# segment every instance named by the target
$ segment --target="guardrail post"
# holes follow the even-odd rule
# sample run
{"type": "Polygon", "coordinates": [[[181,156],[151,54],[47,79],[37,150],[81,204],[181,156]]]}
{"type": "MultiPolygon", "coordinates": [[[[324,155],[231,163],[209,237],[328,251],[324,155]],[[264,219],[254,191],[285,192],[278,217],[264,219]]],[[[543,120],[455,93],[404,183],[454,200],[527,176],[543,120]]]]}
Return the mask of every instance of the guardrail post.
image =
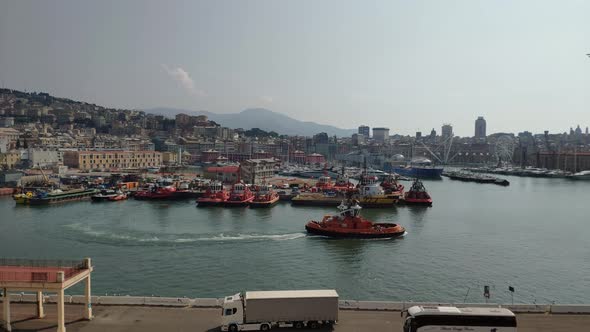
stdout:
{"type": "Polygon", "coordinates": [[[84,318],[87,320],[92,320],[93,316],[92,313],[91,292],[91,274],[89,273],[85,281],[85,303],[84,318]]]}
{"type": "Polygon", "coordinates": [[[64,332],[66,331],[65,324],[65,317],[64,310],[65,312],[64,303],[64,291],[65,290],[61,289],[57,292],[57,332],[64,332]]]}
{"type": "Polygon", "coordinates": [[[40,318],[44,318],[45,316],[44,307],[43,302],[44,304],[44,299],[42,291],[37,291],[37,317],[40,318]]]}
{"type": "Polygon", "coordinates": [[[9,332],[13,330],[11,329],[10,310],[10,297],[7,289],[5,287],[3,290],[3,318],[4,322],[3,326],[5,330],[9,332]]]}

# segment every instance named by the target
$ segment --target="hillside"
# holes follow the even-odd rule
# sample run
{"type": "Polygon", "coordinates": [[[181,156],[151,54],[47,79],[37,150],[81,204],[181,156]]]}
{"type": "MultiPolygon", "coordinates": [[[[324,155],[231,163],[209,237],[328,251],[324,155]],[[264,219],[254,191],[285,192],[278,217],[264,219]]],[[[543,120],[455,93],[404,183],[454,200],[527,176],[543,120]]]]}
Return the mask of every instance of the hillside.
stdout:
{"type": "Polygon", "coordinates": [[[252,109],[247,109],[241,112],[237,113],[222,114],[205,111],[194,111],[170,108],[154,108],[144,110],[148,113],[163,115],[171,118],[180,113],[191,115],[206,115],[209,119],[214,121],[225,127],[249,129],[254,128],[259,128],[266,131],[274,131],[280,134],[310,136],[321,132],[325,132],[331,136],[335,135],[340,137],[349,136],[357,131],[353,129],[342,129],[334,126],[319,124],[314,122],[302,121],[295,119],[280,113],[265,109],[260,108],[252,109]]]}

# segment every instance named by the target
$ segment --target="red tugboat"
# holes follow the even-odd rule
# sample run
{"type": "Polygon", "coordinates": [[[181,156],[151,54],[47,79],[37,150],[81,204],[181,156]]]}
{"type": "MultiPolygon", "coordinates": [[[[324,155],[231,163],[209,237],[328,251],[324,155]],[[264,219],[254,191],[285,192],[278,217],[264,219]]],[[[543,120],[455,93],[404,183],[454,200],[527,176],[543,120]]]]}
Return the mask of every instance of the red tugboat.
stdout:
{"type": "Polygon", "coordinates": [[[128,194],[120,191],[117,191],[114,196],[111,196],[106,199],[109,201],[116,201],[127,200],[128,198],[128,194]]]}
{"type": "Polygon", "coordinates": [[[334,189],[334,183],[332,182],[330,177],[326,175],[322,175],[324,176],[319,177],[314,187],[311,188],[311,191],[314,192],[330,191],[334,189]]]}
{"type": "Polygon", "coordinates": [[[254,199],[254,193],[244,183],[240,181],[235,183],[232,187],[229,198],[229,199],[223,202],[224,206],[229,207],[235,207],[248,206],[254,199]]]}
{"type": "Polygon", "coordinates": [[[402,198],[404,195],[404,185],[397,182],[397,180],[396,176],[390,174],[386,177],[384,179],[380,184],[386,194],[393,194],[398,196],[398,198],[402,198]]]}
{"type": "Polygon", "coordinates": [[[264,184],[259,187],[255,194],[255,198],[250,202],[250,208],[265,207],[270,207],[279,201],[279,194],[269,185],[264,184]]]}
{"type": "Polygon", "coordinates": [[[432,199],[430,195],[429,195],[421,181],[417,177],[409,191],[405,193],[404,200],[406,205],[415,205],[428,206],[432,206],[432,199]]]}
{"type": "Polygon", "coordinates": [[[353,191],[356,189],[354,184],[350,182],[348,176],[346,176],[344,171],[344,167],[342,168],[342,172],[343,173],[339,174],[333,187],[334,190],[346,192],[349,191],[353,191]]]}
{"type": "Polygon", "coordinates": [[[175,197],[176,188],[169,186],[165,186],[163,187],[155,185],[146,189],[136,192],[134,198],[137,199],[149,200],[152,199],[174,199],[175,197]]]}
{"type": "Polygon", "coordinates": [[[229,199],[229,195],[228,191],[224,188],[222,183],[218,182],[214,182],[209,185],[206,190],[202,197],[198,198],[196,201],[198,207],[213,206],[217,206],[222,204],[229,199]]]}
{"type": "Polygon", "coordinates": [[[311,221],[307,223],[305,227],[307,232],[311,234],[340,238],[392,238],[402,236],[405,232],[405,228],[397,224],[391,223],[376,223],[363,218],[360,214],[361,205],[360,207],[356,201],[348,200],[345,204],[344,200],[338,207],[341,212],[337,215],[327,215],[323,217],[322,221],[311,221]]]}

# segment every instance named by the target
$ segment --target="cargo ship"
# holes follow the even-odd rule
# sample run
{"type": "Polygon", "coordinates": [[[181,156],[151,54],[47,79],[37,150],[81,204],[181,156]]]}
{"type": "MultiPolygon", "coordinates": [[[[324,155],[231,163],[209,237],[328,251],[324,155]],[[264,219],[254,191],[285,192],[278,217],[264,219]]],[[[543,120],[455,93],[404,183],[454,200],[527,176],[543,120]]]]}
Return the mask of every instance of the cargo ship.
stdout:
{"type": "Polygon", "coordinates": [[[402,176],[414,178],[440,178],[443,172],[443,167],[438,167],[433,165],[432,161],[425,158],[413,160],[409,165],[403,166],[393,166],[392,171],[402,176]]]}
{"type": "Polygon", "coordinates": [[[347,200],[345,203],[344,201],[337,207],[341,212],[337,215],[327,215],[323,217],[321,221],[309,221],[305,227],[306,231],[311,234],[339,238],[393,238],[401,236],[405,234],[405,228],[397,224],[391,223],[376,223],[362,217],[360,214],[361,207],[356,200],[347,200]]]}
{"type": "MultiPolygon", "coordinates": [[[[16,202],[21,204],[38,205],[44,205],[89,199],[93,195],[97,193],[97,189],[76,189],[63,191],[59,189],[57,189],[50,192],[40,192],[33,194],[29,197],[25,199],[19,198],[15,198],[16,202]]],[[[25,194],[26,197],[29,194],[25,194]]]]}

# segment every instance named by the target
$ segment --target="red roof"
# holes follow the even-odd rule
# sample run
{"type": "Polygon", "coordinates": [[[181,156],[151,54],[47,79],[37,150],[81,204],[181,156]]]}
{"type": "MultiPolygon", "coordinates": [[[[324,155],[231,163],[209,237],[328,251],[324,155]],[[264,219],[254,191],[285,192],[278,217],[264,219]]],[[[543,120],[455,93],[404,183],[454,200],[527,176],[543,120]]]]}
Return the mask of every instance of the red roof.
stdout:
{"type": "Polygon", "coordinates": [[[0,266],[0,281],[5,282],[57,282],[57,271],[63,271],[66,280],[72,277],[83,270],[71,267],[32,267],[10,266],[0,266]]]}
{"type": "Polygon", "coordinates": [[[239,169],[239,166],[223,166],[219,167],[209,167],[205,170],[208,172],[213,173],[237,173],[239,169]]]}

